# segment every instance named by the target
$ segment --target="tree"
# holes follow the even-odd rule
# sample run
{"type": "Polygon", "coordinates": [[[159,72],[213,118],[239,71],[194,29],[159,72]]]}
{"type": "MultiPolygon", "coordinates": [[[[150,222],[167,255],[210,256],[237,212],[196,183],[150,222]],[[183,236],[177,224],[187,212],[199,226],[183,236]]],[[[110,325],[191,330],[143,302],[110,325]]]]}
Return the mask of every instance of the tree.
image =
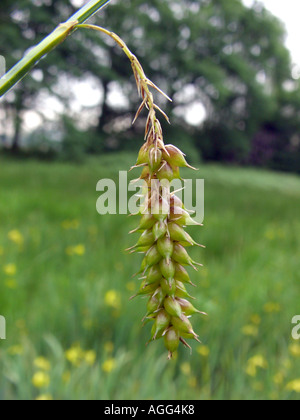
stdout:
{"type": "MultiPolygon", "coordinates": [[[[244,6],[241,0],[187,0],[183,1],[165,0],[114,0],[94,21],[120,34],[128,45],[140,58],[147,74],[174,99],[174,104],[161,103],[169,114],[176,113],[176,119],[187,132],[194,137],[205,158],[210,159],[245,160],[251,147],[251,139],[264,123],[276,117],[284,83],[291,78],[291,66],[289,54],[284,45],[285,32],[282,24],[257,2],[251,9],[244,6]],[[204,104],[207,120],[202,128],[188,125],[183,116],[190,104],[204,104]]],[[[123,126],[127,132],[138,101],[131,79],[131,69],[121,51],[112,44],[110,40],[95,33],[77,32],[39,65],[43,73],[43,85],[63,102],[66,110],[70,111],[69,94],[62,95],[62,77],[87,79],[92,77],[100,79],[103,94],[101,104],[95,107],[97,122],[93,122],[100,137],[103,132],[122,131],[123,126]],[[109,94],[114,87],[129,99],[121,105],[109,102],[109,94]],[[117,116],[118,124],[112,124],[117,116]]],[[[9,32],[4,36],[0,30],[0,43],[6,46],[8,56],[24,49],[55,26],[57,22],[73,12],[69,1],[50,1],[39,6],[33,0],[9,2],[5,0],[0,17],[8,29],[9,23],[14,19],[14,26],[10,29],[14,43],[9,44],[9,32]]],[[[34,106],[38,84],[29,77],[22,85],[21,106],[17,107],[17,101],[11,101],[17,116],[25,106],[34,106]]]]}

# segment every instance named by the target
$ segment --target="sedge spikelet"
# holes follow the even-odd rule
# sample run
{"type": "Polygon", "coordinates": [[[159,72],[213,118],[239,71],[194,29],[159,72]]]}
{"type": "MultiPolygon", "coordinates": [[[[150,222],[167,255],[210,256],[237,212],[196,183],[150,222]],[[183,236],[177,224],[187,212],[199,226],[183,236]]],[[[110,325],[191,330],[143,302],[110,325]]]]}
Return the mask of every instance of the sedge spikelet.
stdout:
{"type": "Polygon", "coordinates": [[[97,26],[84,24],[76,27],[96,30],[108,35],[119,45],[130,60],[135,78],[138,91],[142,98],[142,102],[135,116],[133,124],[137,119],[145,107],[149,111],[145,129],[145,142],[139,152],[136,165],[131,168],[142,168],[140,179],[146,183],[141,199],[141,204],[139,214],[141,219],[137,228],[129,233],[140,232],[140,237],[134,246],[127,250],[131,253],[136,252],[145,254],[140,269],[136,275],[141,275],[141,284],[135,296],[148,296],[147,312],[142,321],[153,322],[150,341],[163,339],[170,359],[179,346],[180,342],[190,349],[189,344],[184,340],[190,338],[199,341],[198,336],[194,331],[189,318],[194,314],[201,313],[188,301],[192,298],[187,291],[185,284],[190,284],[194,286],[184,266],[190,266],[197,270],[196,265],[200,265],[192,260],[185,248],[196,245],[200,247],[185,230],[185,227],[199,225],[191,216],[181,201],[174,193],[170,193],[169,183],[176,179],[180,179],[180,168],[186,168],[195,169],[187,163],[184,153],[171,144],[165,146],[161,125],[156,115],[158,110],[169,123],[169,117],[155,104],[150,88],[155,89],[167,99],[172,100],[147,78],[139,61],[119,36],[103,28],[97,26]]]}
{"type": "Polygon", "coordinates": [[[190,297],[183,283],[193,285],[185,266],[190,266],[196,269],[195,263],[186,251],[186,247],[198,245],[185,230],[185,226],[191,224],[189,215],[180,199],[175,198],[170,194],[167,198],[163,180],[171,181],[178,178],[178,166],[189,166],[180,150],[172,146],[164,147],[162,136],[158,138],[150,134],[147,141],[143,146],[139,154],[138,162],[143,161],[143,174],[148,173],[146,177],[142,176],[148,185],[148,190],[142,200],[148,204],[143,206],[149,212],[141,216],[141,221],[138,227],[134,232],[140,232],[141,234],[136,246],[151,246],[145,253],[145,262],[142,267],[143,275],[143,285],[138,294],[142,295],[147,294],[149,298],[145,319],[153,322],[152,332],[150,341],[162,339],[169,353],[170,359],[181,343],[190,348],[185,339],[190,338],[199,341],[198,335],[194,331],[189,318],[195,314],[205,314],[196,309],[189,301],[190,297]],[[159,181],[156,185],[156,193],[151,190],[152,180],[159,181]],[[164,200],[169,203],[165,205],[164,200]]]}

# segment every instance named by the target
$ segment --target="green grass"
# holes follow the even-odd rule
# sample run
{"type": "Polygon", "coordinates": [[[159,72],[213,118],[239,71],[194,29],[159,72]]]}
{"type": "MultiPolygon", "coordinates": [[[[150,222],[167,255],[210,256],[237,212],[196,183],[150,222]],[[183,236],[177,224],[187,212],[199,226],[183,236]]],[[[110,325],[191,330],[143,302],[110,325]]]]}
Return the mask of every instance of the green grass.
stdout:
{"type": "Polygon", "coordinates": [[[193,249],[193,257],[205,264],[199,273],[191,271],[192,280],[199,288],[190,291],[197,297],[197,306],[210,315],[206,318],[193,316],[195,329],[202,339],[203,346],[193,342],[193,355],[181,347],[175,360],[169,363],[162,341],[145,345],[149,337],[149,326],[142,328],[141,319],[145,312],[146,301],[140,298],[128,301],[139,281],[131,277],[139,269],[140,257],[126,255],[123,250],[134,243],[134,238],[128,236],[128,231],[134,227],[137,221],[126,216],[99,216],[96,212],[96,182],[102,178],[118,178],[118,171],[128,169],[135,160],[135,154],[119,154],[91,160],[82,166],[58,163],[48,164],[31,161],[2,160],[0,178],[0,313],[7,319],[7,341],[0,341],[0,399],[33,399],[46,394],[58,399],[296,399],[300,396],[286,386],[300,377],[299,347],[289,348],[297,343],[291,339],[291,318],[299,313],[300,201],[300,179],[294,176],[254,170],[203,164],[197,176],[205,179],[205,227],[189,229],[194,238],[207,246],[206,250],[193,249]],[[33,364],[40,355],[51,362],[49,386],[39,389],[33,385],[32,378],[39,369],[33,364]],[[96,352],[96,360],[83,360],[89,350],[96,352]],[[17,273],[6,274],[8,264],[16,265],[17,273]],[[66,351],[72,348],[74,357],[73,364],[66,358],[66,351]],[[12,238],[11,231],[21,232],[21,238],[12,238]]]}

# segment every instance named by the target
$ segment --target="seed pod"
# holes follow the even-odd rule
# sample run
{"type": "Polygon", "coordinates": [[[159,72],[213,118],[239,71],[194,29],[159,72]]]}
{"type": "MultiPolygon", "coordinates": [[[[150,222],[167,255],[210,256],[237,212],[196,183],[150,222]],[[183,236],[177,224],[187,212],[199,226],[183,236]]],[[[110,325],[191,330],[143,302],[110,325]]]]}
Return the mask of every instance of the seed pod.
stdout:
{"type": "Polygon", "coordinates": [[[156,171],[161,165],[162,158],[162,154],[161,150],[157,149],[156,149],[153,147],[149,152],[149,164],[150,170],[152,173],[156,171]]]}
{"type": "Polygon", "coordinates": [[[172,257],[176,262],[182,265],[188,265],[193,267],[194,268],[195,268],[194,264],[198,265],[198,263],[195,263],[188,254],[184,247],[181,245],[177,243],[175,243],[174,247],[174,251],[172,257]]]}
{"type": "Polygon", "coordinates": [[[153,202],[151,202],[151,213],[155,219],[160,220],[158,221],[163,221],[167,219],[170,210],[170,206],[169,204],[164,198],[160,198],[160,200],[157,200],[153,202]]]}
{"type": "Polygon", "coordinates": [[[160,305],[160,304],[159,300],[157,296],[151,296],[149,300],[147,306],[147,310],[149,315],[150,314],[154,312],[159,309],[160,305]]]}
{"type": "Polygon", "coordinates": [[[190,278],[188,273],[185,269],[184,267],[177,263],[175,265],[175,272],[174,276],[175,280],[179,281],[183,283],[191,283],[190,278]]]}
{"type": "Polygon", "coordinates": [[[157,174],[157,178],[160,180],[167,180],[170,182],[174,180],[175,179],[179,178],[177,168],[173,168],[166,162],[164,162],[164,163],[158,171],[157,174]]]}
{"type": "Polygon", "coordinates": [[[168,327],[170,325],[170,321],[171,317],[168,314],[163,308],[162,310],[158,312],[155,322],[154,333],[152,337],[153,341],[154,340],[157,338],[157,334],[159,333],[163,333],[168,327]]]}
{"type": "Polygon", "coordinates": [[[136,229],[130,232],[130,233],[134,233],[136,232],[145,230],[150,229],[153,227],[156,222],[156,221],[152,215],[150,214],[146,214],[141,217],[140,225],[136,229]]]}
{"type": "Polygon", "coordinates": [[[195,299],[190,295],[189,294],[186,289],[183,283],[179,281],[176,281],[176,296],[180,298],[184,298],[195,299]]]}
{"type": "Polygon", "coordinates": [[[157,243],[157,248],[162,257],[168,260],[170,260],[174,250],[174,245],[173,241],[169,238],[168,237],[164,237],[164,238],[158,240],[157,243]]]}
{"type": "Polygon", "coordinates": [[[153,234],[156,242],[159,238],[160,239],[166,235],[168,227],[167,223],[164,221],[159,221],[155,223],[153,227],[153,234]]]}
{"type": "Polygon", "coordinates": [[[182,227],[175,223],[169,223],[168,226],[169,233],[171,238],[174,241],[181,242],[183,241],[184,242],[191,243],[189,244],[194,245],[195,244],[193,240],[190,236],[182,227]]]}
{"type": "MultiPolygon", "coordinates": [[[[166,294],[163,290],[162,287],[158,287],[160,288],[157,288],[153,295],[155,297],[156,297],[160,305],[161,307],[166,296],[166,294]]],[[[163,279],[161,280],[161,284],[162,286],[163,279]]]]}
{"type": "Polygon", "coordinates": [[[160,285],[160,283],[159,282],[155,283],[147,283],[147,280],[146,280],[142,282],[140,289],[138,293],[140,295],[148,295],[153,294],[160,285]]]}
{"type": "Polygon", "coordinates": [[[181,297],[178,301],[181,307],[182,311],[186,316],[190,316],[197,313],[199,314],[206,315],[208,315],[203,312],[201,312],[194,307],[190,302],[185,299],[181,299],[181,297]]]}
{"type": "Polygon", "coordinates": [[[171,297],[167,297],[164,302],[164,307],[166,311],[169,315],[177,317],[181,317],[182,313],[182,311],[181,307],[179,303],[176,299],[171,297]]]}
{"type": "Polygon", "coordinates": [[[168,280],[173,279],[174,279],[175,273],[175,266],[172,260],[164,259],[160,261],[160,269],[162,276],[168,280]]]}
{"type": "Polygon", "coordinates": [[[144,164],[149,162],[149,158],[148,145],[146,144],[144,144],[141,148],[139,152],[138,157],[136,164],[137,165],[139,165],[144,164]]]}
{"type": "Polygon", "coordinates": [[[169,328],[164,337],[164,342],[166,347],[169,352],[168,358],[171,359],[174,352],[178,349],[180,341],[179,339],[179,335],[176,329],[172,327],[173,328],[169,328]]]}
{"type": "Polygon", "coordinates": [[[144,231],[137,243],[137,246],[143,247],[144,246],[153,245],[155,241],[155,239],[152,230],[149,229],[149,230],[144,231]]]}
{"type": "Polygon", "coordinates": [[[161,261],[162,257],[158,250],[156,245],[153,245],[147,253],[146,256],[147,267],[151,267],[157,264],[161,261]]]}
{"type": "Polygon", "coordinates": [[[194,336],[198,336],[194,333],[193,328],[189,320],[185,315],[181,315],[181,317],[176,317],[176,316],[171,318],[171,322],[174,328],[178,330],[179,332],[192,334],[194,336]]]}
{"type": "Polygon", "coordinates": [[[185,158],[183,153],[176,147],[172,145],[167,145],[166,147],[165,145],[166,152],[163,153],[163,157],[169,164],[174,165],[180,167],[188,167],[195,170],[195,168],[194,168],[188,164],[185,158]]]}
{"type": "Polygon", "coordinates": [[[151,267],[147,276],[147,280],[148,284],[155,283],[161,280],[162,276],[162,274],[159,265],[156,265],[151,267]]]}
{"type": "Polygon", "coordinates": [[[175,297],[176,289],[176,284],[175,280],[172,279],[168,280],[165,278],[164,277],[161,281],[161,288],[165,295],[172,296],[170,297],[175,297]]]}

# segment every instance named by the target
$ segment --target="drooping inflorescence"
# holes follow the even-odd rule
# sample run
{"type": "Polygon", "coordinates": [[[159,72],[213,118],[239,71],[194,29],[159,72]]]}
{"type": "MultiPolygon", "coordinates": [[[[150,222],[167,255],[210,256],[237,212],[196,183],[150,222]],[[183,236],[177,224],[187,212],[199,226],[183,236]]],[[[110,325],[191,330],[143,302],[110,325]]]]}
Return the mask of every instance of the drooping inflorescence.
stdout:
{"type": "MultiPolygon", "coordinates": [[[[185,267],[190,266],[197,270],[196,265],[202,265],[193,261],[185,248],[192,246],[199,246],[185,230],[185,226],[198,225],[185,208],[181,199],[176,195],[176,191],[171,192],[171,182],[180,178],[180,168],[187,167],[194,169],[187,162],[183,153],[176,146],[164,144],[161,126],[157,119],[155,109],[159,110],[168,119],[161,109],[153,103],[153,97],[148,88],[149,85],[156,88],[154,84],[144,77],[143,72],[137,70],[133,61],[133,67],[138,87],[143,99],[142,104],[138,111],[136,119],[145,106],[149,111],[145,133],[145,143],[140,150],[136,164],[133,168],[142,167],[142,173],[139,180],[143,180],[145,186],[141,197],[139,214],[141,218],[139,226],[130,233],[141,232],[138,243],[127,251],[143,253],[144,257],[139,274],[142,282],[139,291],[136,295],[148,296],[147,311],[143,321],[153,321],[150,341],[162,338],[171,358],[181,342],[187,347],[191,348],[185,340],[190,338],[199,341],[198,335],[194,331],[189,318],[194,314],[198,313],[205,314],[197,310],[190,302],[191,297],[186,288],[187,283],[193,285],[185,267]]],[[[139,70],[140,65],[137,61],[139,70]]]]}
{"type": "Polygon", "coordinates": [[[192,246],[203,246],[196,243],[185,230],[186,226],[199,224],[194,220],[175,191],[171,192],[171,182],[180,178],[180,168],[187,167],[194,169],[187,162],[183,153],[173,145],[164,145],[162,127],[156,115],[157,110],[169,121],[168,117],[154,102],[150,88],[154,88],[166,98],[171,101],[156,85],[147,78],[140,63],[119,36],[103,28],[84,24],[76,27],[96,30],[108,35],[119,45],[130,60],[137,85],[138,91],[142,98],[142,102],[135,116],[134,123],[144,108],[148,109],[148,117],[146,123],[144,144],[140,150],[136,164],[133,168],[142,167],[142,173],[139,179],[144,181],[143,193],[140,199],[140,208],[138,214],[141,218],[139,225],[132,233],[140,231],[141,235],[135,246],[127,250],[132,253],[137,252],[145,255],[139,272],[141,283],[139,291],[135,296],[148,296],[147,311],[143,321],[153,322],[151,340],[157,340],[163,337],[170,359],[181,342],[187,347],[191,348],[185,340],[190,338],[199,341],[198,335],[194,332],[190,319],[192,315],[198,313],[207,315],[197,310],[190,302],[191,298],[186,288],[187,283],[194,286],[185,267],[190,266],[197,270],[196,265],[202,266],[193,261],[185,248],[192,246]]]}
{"type": "Polygon", "coordinates": [[[151,340],[157,340],[163,337],[166,346],[169,351],[169,359],[178,347],[180,342],[190,348],[185,339],[190,338],[199,341],[189,319],[192,314],[201,313],[190,302],[191,297],[186,288],[187,284],[193,285],[185,267],[190,266],[197,270],[196,265],[202,265],[193,261],[186,250],[186,247],[198,245],[185,230],[186,226],[197,224],[185,208],[182,201],[170,189],[170,182],[179,177],[179,167],[189,167],[181,151],[172,145],[164,145],[162,138],[157,138],[150,134],[145,144],[141,149],[137,161],[137,166],[144,166],[141,177],[147,186],[141,199],[140,215],[141,219],[138,228],[130,233],[141,232],[141,236],[135,246],[128,250],[132,252],[144,253],[144,257],[139,274],[142,282],[137,295],[148,296],[147,313],[143,319],[153,321],[151,340]]]}

